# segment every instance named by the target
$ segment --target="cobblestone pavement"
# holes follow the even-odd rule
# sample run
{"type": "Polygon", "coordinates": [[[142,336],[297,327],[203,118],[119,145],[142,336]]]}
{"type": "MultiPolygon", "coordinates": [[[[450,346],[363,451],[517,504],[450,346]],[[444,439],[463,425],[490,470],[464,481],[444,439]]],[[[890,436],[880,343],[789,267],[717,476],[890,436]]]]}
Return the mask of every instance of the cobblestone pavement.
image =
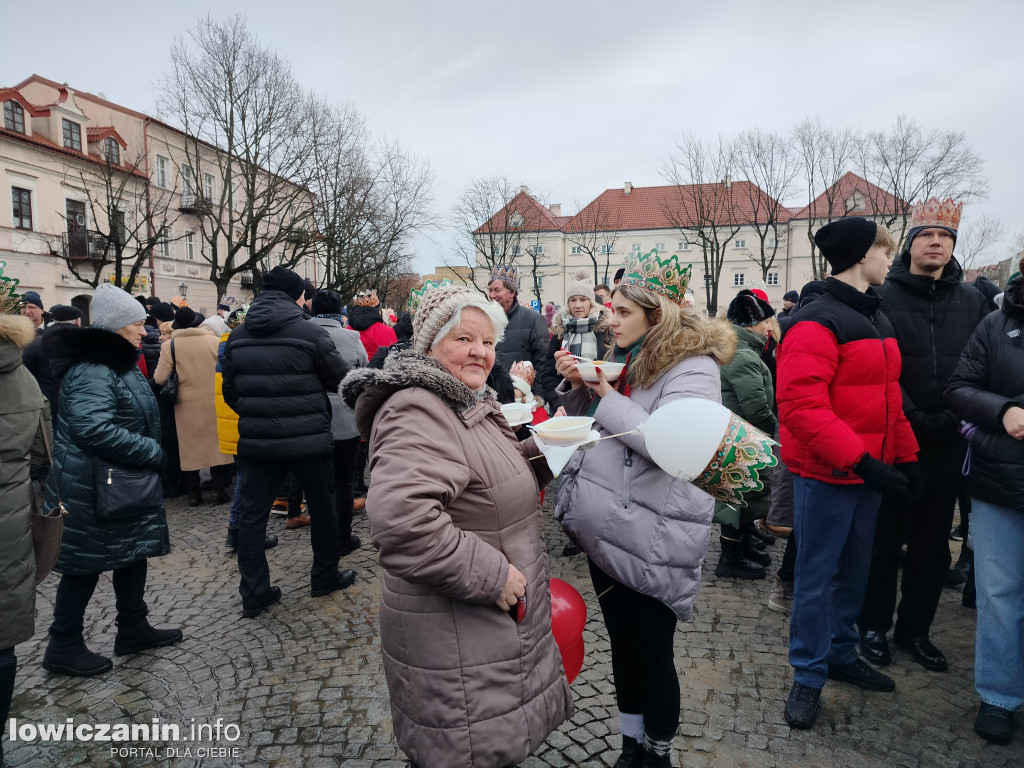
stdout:
{"type": "MultiPolygon", "coordinates": [[[[318,600],[309,597],[309,529],[286,530],[283,517],[271,517],[270,528],[282,541],[268,553],[274,582],[282,587],[283,601],[255,620],[241,620],[236,565],[223,548],[228,506],[189,508],[178,498],[168,504],[173,553],[150,563],[147,597],[155,626],[182,625],[186,636],[180,645],[115,659],[114,671],[92,680],[50,676],[40,666],[57,578],[52,574],[40,588],[35,638],[18,647],[19,669],[11,715],[23,723],[62,723],[71,716],[78,723],[179,723],[186,739],[193,723],[238,725],[219,740],[117,745],[153,751],[112,757],[110,746],[89,742],[4,742],[12,766],[224,766],[402,768],[409,765],[394,741],[377,637],[378,566],[368,540],[366,517],[357,514],[356,529],[365,546],[342,561],[359,575],[352,588],[318,600]],[[210,749],[235,749],[234,753],[201,752],[210,749]]],[[[1024,730],[1008,748],[986,744],[971,731],[978,700],[973,689],[973,612],[961,608],[959,591],[944,590],[932,637],[952,662],[948,674],[928,673],[898,649],[888,670],[898,685],[894,694],[869,693],[835,682],[826,687],[817,725],[810,731],[790,731],[781,714],[791,680],[787,657],[787,616],[766,609],[769,581],[715,580],[718,536],[714,537],[695,618],[676,632],[676,658],[682,686],[682,711],[673,764],[692,767],[777,766],[918,766],[928,768],[1024,765],[1024,730]]],[[[585,668],[572,686],[577,711],[522,768],[581,765],[611,766],[621,743],[610,675],[610,654],[583,556],[561,557],[564,538],[550,517],[551,492],[547,495],[546,530],[553,574],[575,585],[588,602],[585,668]]],[[[103,576],[86,616],[86,638],[91,650],[111,654],[114,637],[114,602],[109,576],[103,576]]],[[[777,565],[782,541],[771,548],[777,565]]]]}

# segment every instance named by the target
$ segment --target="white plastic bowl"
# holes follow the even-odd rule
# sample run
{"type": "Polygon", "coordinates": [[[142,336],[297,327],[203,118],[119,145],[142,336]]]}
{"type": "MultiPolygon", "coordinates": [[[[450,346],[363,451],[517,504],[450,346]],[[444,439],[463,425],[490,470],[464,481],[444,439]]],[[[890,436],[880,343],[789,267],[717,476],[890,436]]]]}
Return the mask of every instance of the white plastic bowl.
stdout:
{"type": "Polygon", "coordinates": [[[589,435],[595,419],[589,417],[554,417],[535,426],[534,430],[546,444],[558,446],[566,446],[584,441],[589,435]]]}
{"type": "Polygon", "coordinates": [[[531,405],[516,402],[504,404],[500,406],[502,412],[510,426],[517,426],[528,423],[532,420],[532,410],[531,405]]]}
{"type": "Polygon", "coordinates": [[[613,382],[618,379],[624,367],[624,364],[615,362],[605,361],[598,361],[594,363],[577,363],[577,369],[584,381],[589,381],[594,382],[598,381],[597,369],[600,368],[608,382],[613,382]]]}

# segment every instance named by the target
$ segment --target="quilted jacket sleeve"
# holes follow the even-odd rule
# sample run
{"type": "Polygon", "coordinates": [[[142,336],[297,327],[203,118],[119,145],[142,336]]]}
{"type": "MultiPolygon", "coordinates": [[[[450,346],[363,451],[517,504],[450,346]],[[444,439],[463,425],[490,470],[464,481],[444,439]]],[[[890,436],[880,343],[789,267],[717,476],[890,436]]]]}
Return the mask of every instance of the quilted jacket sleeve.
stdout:
{"type": "Polygon", "coordinates": [[[142,413],[137,413],[139,431],[133,431],[122,425],[122,420],[110,416],[118,413],[118,376],[109,368],[100,365],[83,364],[73,367],[65,376],[61,392],[61,411],[66,414],[69,438],[83,451],[99,457],[111,463],[126,466],[139,466],[159,469],[162,455],[159,441],[140,433],[146,419],[142,413]]]}
{"type": "Polygon", "coordinates": [[[739,416],[770,435],[774,434],[778,422],[772,410],[772,394],[766,367],[758,357],[750,352],[742,351],[737,353],[730,365],[723,369],[723,374],[727,376],[739,405],[739,416]]]}
{"type": "Polygon", "coordinates": [[[404,390],[392,396],[378,413],[371,436],[371,470],[374,478],[367,499],[373,543],[379,548],[380,563],[387,571],[409,582],[428,584],[442,594],[456,600],[485,605],[496,602],[506,581],[509,565],[505,555],[473,533],[457,527],[445,509],[470,483],[469,463],[454,423],[440,400],[420,390],[404,390]],[[423,449],[426,434],[431,443],[429,452],[423,449]]]}
{"type": "Polygon", "coordinates": [[[852,468],[867,451],[865,444],[852,428],[836,415],[831,404],[829,389],[838,367],[839,349],[835,337],[824,326],[811,322],[795,324],[785,338],[783,361],[778,370],[778,392],[779,418],[794,437],[810,451],[836,467],[852,468]]]}
{"type": "Polygon", "coordinates": [[[990,378],[990,329],[992,320],[980,324],[966,346],[956,367],[945,388],[945,398],[952,410],[965,420],[973,423],[984,429],[995,431],[1003,431],[1002,418],[1007,406],[1014,403],[1005,396],[991,391],[992,385],[990,378]]]}

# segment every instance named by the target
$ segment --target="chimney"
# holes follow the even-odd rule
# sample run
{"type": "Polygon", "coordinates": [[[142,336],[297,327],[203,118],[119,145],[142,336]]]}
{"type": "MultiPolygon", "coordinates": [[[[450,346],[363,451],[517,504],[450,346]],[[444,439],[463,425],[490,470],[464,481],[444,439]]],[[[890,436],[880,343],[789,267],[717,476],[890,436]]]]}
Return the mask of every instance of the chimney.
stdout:
{"type": "Polygon", "coordinates": [[[731,175],[726,175],[723,180],[723,186],[726,191],[731,189],[731,175]]]}
{"type": "Polygon", "coordinates": [[[529,190],[527,185],[522,185],[520,188],[520,193],[529,195],[529,190]]]}
{"type": "Polygon", "coordinates": [[[631,194],[632,189],[632,185],[631,182],[627,181],[624,185],[624,194],[627,195],[631,194]]]}
{"type": "Polygon", "coordinates": [[[562,208],[561,204],[552,204],[548,207],[553,217],[562,217],[562,208]]]}

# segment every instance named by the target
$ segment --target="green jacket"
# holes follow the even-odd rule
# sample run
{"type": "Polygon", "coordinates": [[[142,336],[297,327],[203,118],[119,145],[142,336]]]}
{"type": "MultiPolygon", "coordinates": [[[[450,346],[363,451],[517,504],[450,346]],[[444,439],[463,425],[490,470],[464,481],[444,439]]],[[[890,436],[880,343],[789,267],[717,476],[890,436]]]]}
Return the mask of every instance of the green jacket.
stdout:
{"type": "Polygon", "coordinates": [[[90,574],[124,567],[145,558],[166,555],[170,550],[165,510],[112,521],[98,519],[95,510],[94,462],[97,457],[117,465],[161,469],[163,459],[157,402],[148,383],[137,366],[139,350],[118,334],[101,329],[69,327],[49,333],[44,339],[44,349],[58,375],[62,376],[60,406],[57,415],[53,465],[48,490],[48,505],[57,503],[57,488],[67,511],[63,543],[56,570],[69,574],[90,574]]]}
{"type": "MultiPolygon", "coordinates": [[[[761,357],[766,345],[766,339],[744,327],[734,326],[738,340],[736,353],[732,360],[720,369],[723,405],[742,418],[770,436],[774,435],[778,419],[773,412],[774,390],[770,372],[761,357]]],[[[763,491],[752,491],[745,494],[746,507],[742,510],[736,510],[721,502],[716,502],[714,522],[736,525],[766,516],[770,503],[770,473],[766,470],[759,474],[765,487],[763,491]]]]}
{"type": "Polygon", "coordinates": [[[34,448],[38,448],[36,455],[41,458],[40,415],[48,425],[48,406],[34,377],[22,364],[22,352],[35,338],[35,330],[30,320],[19,316],[0,315],[0,456],[0,619],[0,649],[5,649],[30,639],[34,632],[35,596],[35,561],[30,529],[32,491],[29,467],[34,448]]]}

